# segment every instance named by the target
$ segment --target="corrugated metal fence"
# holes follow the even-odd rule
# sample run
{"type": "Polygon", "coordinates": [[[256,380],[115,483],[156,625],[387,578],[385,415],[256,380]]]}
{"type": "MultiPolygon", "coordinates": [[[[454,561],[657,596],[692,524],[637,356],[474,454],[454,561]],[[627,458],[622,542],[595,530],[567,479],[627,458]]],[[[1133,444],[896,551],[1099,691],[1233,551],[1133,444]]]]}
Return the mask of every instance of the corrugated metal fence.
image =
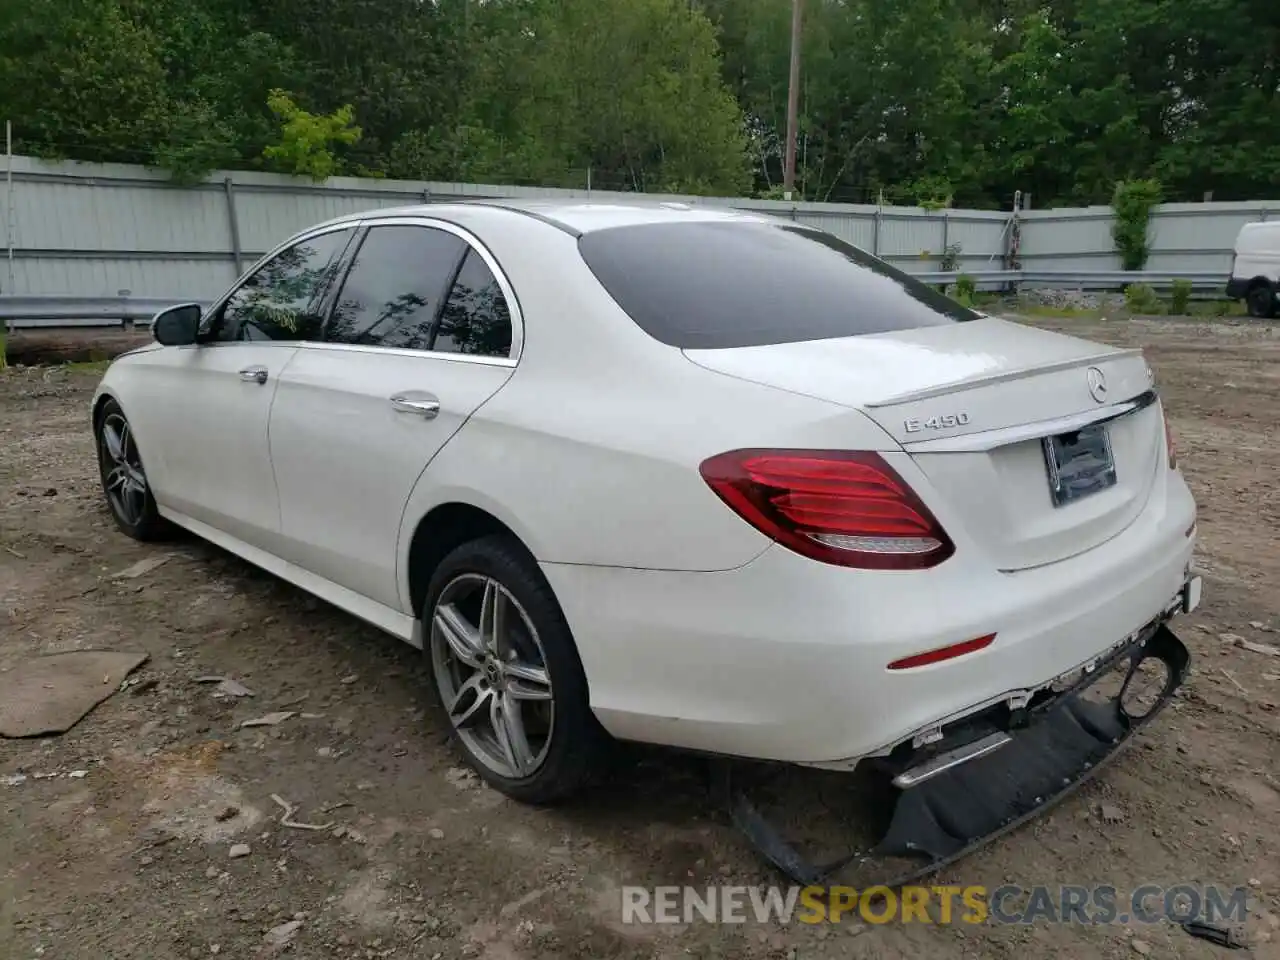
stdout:
{"type": "MultiPolygon", "coordinates": [[[[23,295],[103,296],[128,291],[135,296],[205,301],[215,298],[253,260],[295,231],[328,218],[369,209],[445,199],[513,197],[636,200],[635,194],[486,185],[336,178],[320,185],[278,175],[247,172],[220,173],[195,186],[175,187],[162,173],[136,166],[43,161],[14,157],[11,188],[0,199],[12,227],[5,238],[6,262],[0,269],[0,293],[23,295]]],[[[651,195],[647,198],[749,209],[821,227],[914,272],[938,271],[947,247],[958,244],[958,269],[989,270],[1006,267],[1013,221],[1009,212],[962,210],[933,211],[912,207],[803,203],[651,195]]],[[[1153,218],[1150,270],[1229,273],[1233,240],[1242,223],[1280,213],[1279,202],[1164,205],[1153,218]]],[[[1107,207],[1020,212],[1018,257],[1029,270],[1119,270],[1110,235],[1111,209],[1107,207]]]]}

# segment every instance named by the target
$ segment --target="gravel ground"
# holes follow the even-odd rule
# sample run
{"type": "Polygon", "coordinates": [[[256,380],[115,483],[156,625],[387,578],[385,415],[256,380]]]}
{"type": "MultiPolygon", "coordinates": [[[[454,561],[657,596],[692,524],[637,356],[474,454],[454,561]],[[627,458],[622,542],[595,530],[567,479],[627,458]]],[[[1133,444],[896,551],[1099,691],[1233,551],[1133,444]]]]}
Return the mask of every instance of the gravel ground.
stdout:
{"type": "MultiPolygon", "coordinates": [[[[1171,926],[844,924],[638,926],[621,923],[622,884],[778,883],[706,800],[699,762],[655,751],[635,751],[613,780],[573,807],[548,811],[514,805],[463,771],[425,707],[427,679],[417,653],[215,548],[187,538],[161,548],[133,543],[116,533],[100,501],[86,412],[96,374],[82,369],[20,368],[0,374],[0,671],[33,654],[97,647],[146,650],[151,656],[135,680],[63,737],[0,742],[0,958],[254,957],[279,953],[308,958],[798,958],[1217,956],[1220,950],[1171,926]],[[220,699],[193,678],[208,674],[234,677],[254,696],[220,699]],[[284,828],[274,794],[296,807],[295,820],[330,826],[325,831],[284,828]],[[278,726],[238,729],[237,722],[276,710],[295,714],[278,726]],[[116,577],[138,560],[168,557],[146,577],[116,577]]],[[[1280,659],[1240,647],[1233,638],[1280,645],[1280,451],[1275,424],[1280,408],[1280,337],[1275,326],[1166,320],[1056,324],[1098,339],[1146,347],[1171,416],[1182,463],[1198,499],[1205,605],[1176,628],[1196,656],[1193,678],[1178,700],[1116,765],[1052,812],[951,868],[945,881],[969,884],[1112,884],[1124,892],[1144,883],[1248,885],[1252,910],[1247,931],[1256,957],[1280,957],[1280,659]]]]}

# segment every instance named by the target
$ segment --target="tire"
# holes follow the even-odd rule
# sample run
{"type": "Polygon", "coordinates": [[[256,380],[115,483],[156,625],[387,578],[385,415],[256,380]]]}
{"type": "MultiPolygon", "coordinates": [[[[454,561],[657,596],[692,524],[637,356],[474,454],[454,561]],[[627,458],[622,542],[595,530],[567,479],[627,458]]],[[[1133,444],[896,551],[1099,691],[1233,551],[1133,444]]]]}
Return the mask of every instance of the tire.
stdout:
{"type": "Polygon", "coordinates": [[[473,769],[491,786],[513,799],[530,804],[549,804],[567,799],[582,789],[603,763],[609,739],[590,710],[586,677],[566,620],[552,591],[533,559],[519,542],[507,536],[489,536],[463,544],[447,555],[432,576],[421,613],[425,652],[431,665],[433,698],[453,741],[473,769]]]}
{"type": "Polygon", "coordinates": [[[1266,281],[1260,281],[1249,289],[1246,295],[1246,302],[1249,315],[1256,318],[1267,319],[1273,318],[1276,314],[1276,294],[1272,285],[1266,281]]]}
{"type": "Polygon", "coordinates": [[[167,538],[172,528],[160,515],[149,485],[138,449],[127,420],[119,404],[113,399],[107,399],[95,421],[94,432],[104,498],[116,524],[126,535],[138,541],[147,542],[167,538]]]}

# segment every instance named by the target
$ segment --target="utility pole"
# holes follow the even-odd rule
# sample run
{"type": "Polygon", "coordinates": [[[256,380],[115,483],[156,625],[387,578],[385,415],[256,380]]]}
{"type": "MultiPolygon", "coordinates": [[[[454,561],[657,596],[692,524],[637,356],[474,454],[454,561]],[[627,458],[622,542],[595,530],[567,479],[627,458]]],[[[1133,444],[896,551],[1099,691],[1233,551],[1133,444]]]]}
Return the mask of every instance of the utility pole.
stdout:
{"type": "Polygon", "coordinates": [[[784,173],[784,196],[788,201],[792,199],[795,184],[800,72],[802,13],[802,0],[792,0],[792,11],[790,69],[787,114],[787,126],[784,173]]]}

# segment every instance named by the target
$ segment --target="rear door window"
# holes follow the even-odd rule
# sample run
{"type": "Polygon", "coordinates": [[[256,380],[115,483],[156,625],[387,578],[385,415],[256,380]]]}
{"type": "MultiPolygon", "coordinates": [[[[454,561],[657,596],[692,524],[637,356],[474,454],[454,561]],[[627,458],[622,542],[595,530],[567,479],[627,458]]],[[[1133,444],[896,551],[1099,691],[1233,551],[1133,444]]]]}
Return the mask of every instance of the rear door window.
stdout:
{"type": "Polygon", "coordinates": [[[430,349],[433,325],[469,245],[453,233],[424,226],[390,225],[371,227],[360,246],[338,296],[324,333],[327,342],[424,350],[430,349]]]}
{"type": "Polygon", "coordinates": [[[582,256],[601,284],[641,328],[658,341],[684,349],[716,349],[854,336],[962,322],[979,315],[875,257],[824,232],[805,227],[741,221],[686,221],[607,228],[584,234],[578,242],[582,256]]]}

